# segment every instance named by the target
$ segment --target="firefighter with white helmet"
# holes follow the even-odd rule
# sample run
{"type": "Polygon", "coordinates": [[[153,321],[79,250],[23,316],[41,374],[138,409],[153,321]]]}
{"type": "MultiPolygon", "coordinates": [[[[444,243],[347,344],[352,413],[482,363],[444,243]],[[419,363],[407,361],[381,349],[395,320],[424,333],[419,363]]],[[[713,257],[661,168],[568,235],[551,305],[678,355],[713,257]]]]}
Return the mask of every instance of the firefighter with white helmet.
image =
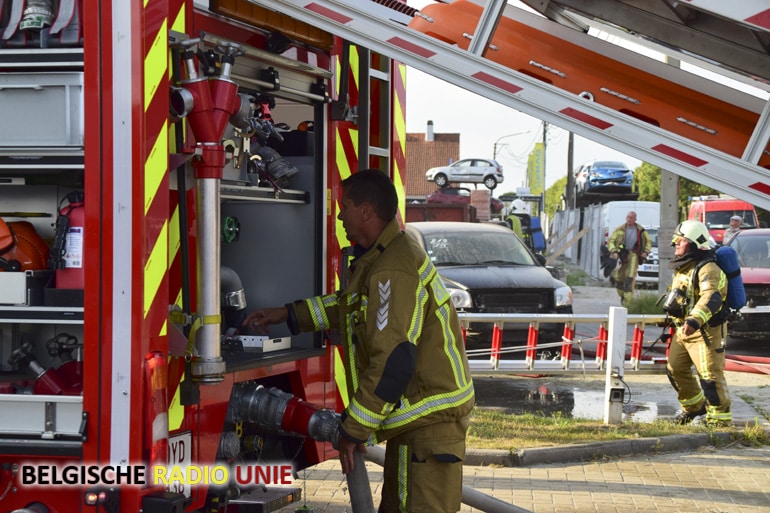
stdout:
{"type": "Polygon", "coordinates": [[[521,221],[518,215],[527,213],[527,204],[522,200],[518,198],[512,202],[510,210],[510,215],[507,216],[506,223],[519,238],[524,239],[524,233],[521,221]]]}
{"type": "Polygon", "coordinates": [[[672,240],[675,256],[669,265],[675,270],[672,282],[663,306],[664,311],[672,318],[676,328],[670,348],[667,366],[667,375],[677,393],[682,410],[675,418],[676,423],[685,424],[691,422],[697,417],[704,415],[706,424],[710,426],[730,425],[732,418],[730,409],[731,402],[724,374],[725,358],[727,278],[714,259],[707,227],[699,221],[689,220],[679,224],[672,240]],[[697,377],[691,372],[694,365],[697,371],[697,377]]]}
{"type": "Polygon", "coordinates": [[[526,204],[522,199],[518,198],[512,202],[511,208],[512,212],[523,213],[528,213],[527,205],[526,204]]]}

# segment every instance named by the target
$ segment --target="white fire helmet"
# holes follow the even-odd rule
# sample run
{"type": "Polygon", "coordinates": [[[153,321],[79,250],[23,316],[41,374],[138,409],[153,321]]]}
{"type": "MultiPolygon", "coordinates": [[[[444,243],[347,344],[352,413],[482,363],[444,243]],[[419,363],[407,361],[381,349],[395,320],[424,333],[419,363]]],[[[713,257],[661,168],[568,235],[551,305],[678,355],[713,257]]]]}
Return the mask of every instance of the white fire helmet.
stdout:
{"type": "Polygon", "coordinates": [[[526,212],[527,208],[526,204],[523,200],[519,199],[515,199],[512,203],[511,207],[511,211],[514,212],[526,212]]]}
{"type": "Polygon", "coordinates": [[[679,224],[676,229],[672,240],[672,244],[675,244],[679,238],[683,238],[695,244],[698,250],[708,250],[712,247],[709,242],[710,236],[708,229],[703,223],[695,220],[688,220],[679,224]]]}

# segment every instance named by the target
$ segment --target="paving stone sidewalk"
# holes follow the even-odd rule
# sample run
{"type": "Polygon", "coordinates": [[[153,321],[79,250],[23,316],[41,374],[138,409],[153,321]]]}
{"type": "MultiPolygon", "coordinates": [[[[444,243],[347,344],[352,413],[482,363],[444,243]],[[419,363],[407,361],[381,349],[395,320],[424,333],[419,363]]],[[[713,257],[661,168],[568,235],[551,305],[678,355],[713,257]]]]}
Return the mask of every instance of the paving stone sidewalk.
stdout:
{"type": "MultiPolygon", "coordinates": [[[[465,486],[513,506],[508,511],[530,511],[536,513],[650,513],[654,512],[701,513],[757,513],[770,511],[770,447],[748,448],[735,445],[719,449],[709,446],[683,452],[623,457],[619,459],[592,462],[558,463],[521,467],[465,466],[465,486]]],[[[302,503],[279,510],[291,513],[306,501],[317,512],[335,513],[352,512],[347,491],[347,484],[337,461],[328,461],[300,473],[305,487],[302,503]]],[[[376,506],[378,502],[383,472],[378,465],[368,462],[367,467],[376,506]]],[[[464,504],[461,512],[483,511],[464,504]]],[[[499,502],[492,511],[506,511],[499,502]]]]}

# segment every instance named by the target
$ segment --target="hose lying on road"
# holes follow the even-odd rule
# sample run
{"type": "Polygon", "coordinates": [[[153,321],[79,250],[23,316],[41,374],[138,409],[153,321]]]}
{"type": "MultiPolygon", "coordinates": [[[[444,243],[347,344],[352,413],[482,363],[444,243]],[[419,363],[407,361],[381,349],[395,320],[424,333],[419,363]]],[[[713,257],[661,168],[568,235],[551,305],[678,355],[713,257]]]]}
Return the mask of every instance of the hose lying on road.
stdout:
{"type": "Polygon", "coordinates": [[[760,374],[766,374],[770,375],[770,358],[749,356],[740,356],[726,355],[726,359],[725,370],[731,371],[755,373],[760,374]]]}
{"type": "MultiPolygon", "coordinates": [[[[725,368],[726,371],[755,373],[760,374],[770,374],[770,358],[753,356],[731,355],[727,354],[725,368]]],[[[596,357],[596,352],[584,350],[581,356],[586,359],[592,359],[596,357]]],[[[652,350],[659,356],[661,355],[665,356],[665,345],[652,350]]],[[[649,352],[651,348],[648,347],[646,353],[642,355],[642,360],[647,360],[651,358],[649,352]]],[[[573,354],[581,354],[577,351],[573,350],[573,354]]]]}
{"type": "MultiPolygon", "coordinates": [[[[467,505],[482,512],[493,513],[532,513],[531,511],[516,506],[482,493],[468,486],[462,485],[462,502],[467,505]]],[[[368,446],[365,458],[381,466],[384,466],[385,458],[385,448],[378,446],[368,446]]]]}

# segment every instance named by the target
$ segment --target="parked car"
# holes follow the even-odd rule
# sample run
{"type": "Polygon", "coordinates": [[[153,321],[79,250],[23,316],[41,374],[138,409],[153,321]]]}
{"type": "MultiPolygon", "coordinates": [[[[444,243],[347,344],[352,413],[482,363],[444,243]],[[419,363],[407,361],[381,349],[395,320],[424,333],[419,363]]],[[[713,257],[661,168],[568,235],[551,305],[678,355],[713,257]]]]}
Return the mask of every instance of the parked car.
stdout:
{"type": "Polygon", "coordinates": [[[645,229],[649,236],[652,244],[652,247],[645,261],[639,263],[637,270],[636,282],[638,287],[646,287],[657,288],[659,281],[659,268],[658,245],[658,226],[653,227],[646,227],[645,229]]]}
{"type": "Polygon", "coordinates": [[[575,190],[578,195],[589,193],[633,193],[633,171],[624,163],[617,161],[594,161],[586,163],[579,167],[575,174],[575,190]]]}
{"type": "Polygon", "coordinates": [[[488,189],[493,190],[504,180],[502,166],[496,161],[491,159],[470,158],[459,160],[448,166],[431,168],[426,173],[426,177],[427,181],[435,182],[438,187],[446,187],[450,182],[463,183],[483,183],[488,189]]]}
{"type": "Polygon", "coordinates": [[[766,339],[770,333],[770,228],[756,228],[741,231],[729,241],[728,245],[734,248],[738,255],[741,272],[747,299],[747,305],[741,309],[741,318],[728,324],[729,334],[737,337],[766,339]]]}
{"type": "MultiPolygon", "coordinates": [[[[455,188],[449,187],[439,189],[426,196],[427,203],[456,204],[470,204],[470,199],[471,189],[460,187],[455,188]]],[[[490,196],[490,209],[492,213],[499,213],[503,210],[504,206],[503,202],[496,198],[490,196]]]]}
{"type": "MultiPolygon", "coordinates": [[[[416,222],[405,224],[406,233],[414,238],[425,249],[445,284],[457,311],[479,313],[572,313],[573,290],[563,282],[554,278],[544,265],[544,256],[536,257],[509,228],[491,223],[435,222],[416,222]]],[[[468,343],[480,347],[490,348],[492,323],[470,323],[468,343]]],[[[561,340],[564,323],[545,323],[540,325],[542,340],[548,341],[561,340]]],[[[529,327],[523,323],[512,323],[504,330],[504,334],[517,336],[519,341],[527,340],[520,334],[529,327]]]]}

